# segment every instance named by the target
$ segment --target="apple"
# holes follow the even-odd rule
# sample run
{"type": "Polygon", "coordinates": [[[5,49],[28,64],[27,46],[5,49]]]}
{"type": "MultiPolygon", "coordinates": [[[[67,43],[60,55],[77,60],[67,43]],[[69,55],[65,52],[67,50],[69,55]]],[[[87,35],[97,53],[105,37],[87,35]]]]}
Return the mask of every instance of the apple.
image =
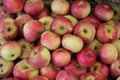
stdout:
{"type": "Polygon", "coordinates": [[[44,4],[42,0],[28,0],[25,2],[24,9],[25,13],[26,13],[33,16],[36,15],[38,15],[44,8],[44,4]],[[31,8],[31,6],[32,6],[32,7],[31,8]]]}
{"type": "Polygon", "coordinates": [[[110,65],[110,69],[109,67],[110,71],[111,76],[115,77],[119,77],[120,75],[120,58],[119,58],[111,64],[110,65]]]}
{"type": "Polygon", "coordinates": [[[60,45],[61,41],[59,36],[51,31],[46,31],[42,33],[39,43],[44,46],[50,50],[56,50],[60,45]]]}
{"type": "Polygon", "coordinates": [[[23,28],[23,34],[26,40],[30,41],[28,42],[33,42],[37,41],[40,37],[41,33],[45,31],[45,27],[44,24],[37,20],[30,20],[27,22],[26,23],[23,28]]]}
{"type": "Polygon", "coordinates": [[[23,59],[21,60],[15,64],[15,65],[13,69],[13,76],[19,78],[21,80],[31,80],[35,77],[39,75],[39,70],[34,67],[29,63],[27,59],[23,59]]]}
{"type": "Polygon", "coordinates": [[[108,21],[108,20],[112,19],[113,15],[114,15],[114,11],[108,4],[104,3],[100,3],[96,5],[94,11],[94,15],[99,19],[104,21],[108,21]]]}
{"type": "Polygon", "coordinates": [[[45,47],[41,45],[37,45],[39,46],[34,47],[32,51],[30,52],[29,59],[28,59],[30,63],[31,64],[35,67],[39,69],[42,67],[47,66],[50,62],[51,58],[50,51],[45,47]]]}
{"type": "Polygon", "coordinates": [[[53,0],[51,4],[51,9],[55,14],[60,15],[65,15],[69,13],[70,9],[70,3],[66,0],[53,0]],[[62,7],[63,6],[65,7],[62,7]]]}
{"type": "Polygon", "coordinates": [[[0,22],[0,36],[5,39],[7,40],[11,40],[15,38],[16,37],[18,32],[18,28],[15,24],[15,22],[13,18],[3,18],[5,19],[1,19],[0,22]]]}
{"type": "Polygon", "coordinates": [[[33,20],[33,19],[30,15],[23,13],[25,14],[22,14],[16,17],[15,22],[16,26],[17,24],[18,30],[18,36],[23,37],[23,28],[26,22],[30,21],[28,20],[33,20]]]}
{"type": "Polygon", "coordinates": [[[77,0],[73,2],[71,6],[71,14],[75,17],[79,19],[82,19],[86,17],[90,14],[91,8],[90,3],[86,0],[77,0]]]}
{"type": "Polygon", "coordinates": [[[56,50],[52,52],[51,56],[52,58],[52,62],[55,66],[60,67],[62,67],[69,64],[71,60],[71,53],[63,48],[60,48],[56,49],[56,50]]]}
{"type": "Polygon", "coordinates": [[[100,62],[96,62],[90,69],[90,72],[95,72],[93,73],[98,74],[101,80],[106,80],[109,74],[109,70],[107,66],[107,65],[104,64],[100,62]]]}
{"type": "Polygon", "coordinates": [[[98,39],[94,38],[90,43],[86,45],[86,47],[91,49],[95,52],[97,57],[98,57],[98,53],[99,49],[100,48],[102,44],[98,39]]]}
{"type": "Polygon", "coordinates": [[[54,20],[53,17],[49,16],[44,16],[40,18],[39,17],[39,21],[43,23],[45,26],[45,30],[50,30],[50,27],[53,20],[54,20]]]}
{"type": "Polygon", "coordinates": [[[88,48],[84,48],[82,51],[78,52],[77,56],[77,60],[80,65],[86,68],[92,67],[95,63],[96,61],[96,55],[94,51],[92,49],[88,48]]]}
{"type": "Polygon", "coordinates": [[[113,41],[112,44],[117,48],[118,52],[118,57],[120,57],[120,44],[119,46],[120,42],[120,39],[117,39],[113,41]]]}
{"type": "Polygon", "coordinates": [[[82,20],[89,21],[94,24],[95,28],[97,29],[97,28],[101,23],[101,21],[97,18],[94,16],[88,16],[82,20]]]}
{"type": "Polygon", "coordinates": [[[19,45],[20,43],[21,51],[21,55],[18,57],[21,59],[27,59],[29,56],[32,49],[34,48],[35,44],[30,42],[23,38],[22,38],[18,40],[19,45]]]}
{"type": "Polygon", "coordinates": [[[2,46],[0,51],[1,55],[1,57],[9,61],[13,61],[17,59],[21,54],[21,48],[18,42],[13,41],[9,41],[7,42],[2,46]]]}
{"type": "Polygon", "coordinates": [[[60,68],[56,66],[51,63],[50,64],[46,66],[41,68],[40,70],[40,74],[43,76],[47,77],[48,80],[53,80],[57,77],[56,76],[61,69],[62,68],[60,68]]]}
{"type": "Polygon", "coordinates": [[[32,79],[33,80],[48,80],[48,78],[44,76],[38,76],[32,79]]]}
{"type": "Polygon", "coordinates": [[[69,70],[77,77],[81,76],[83,74],[87,73],[87,68],[85,68],[78,64],[76,60],[74,59],[72,59],[70,63],[68,65],[64,66],[64,70],[69,70]]]}
{"type": "Polygon", "coordinates": [[[118,51],[116,47],[111,43],[105,43],[100,47],[99,52],[99,57],[102,63],[103,62],[105,64],[111,64],[115,61],[117,60],[118,56],[118,51]]]}
{"type": "Polygon", "coordinates": [[[2,78],[10,76],[12,73],[12,71],[14,64],[13,62],[6,60],[1,57],[0,58],[0,78],[2,78]]]}
{"type": "Polygon", "coordinates": [[[16,13],[22,11],[22,10],[24,6],[24,1],[22,0],[3,0],[3,4],[7,10],[11,13],[16,13]]]}
{"type": "Polygon", "coordinates": [[[83,41],[80,37],[70,34],[65,34],[62,38],[62,46],[66,49],[72,52],[72,53],[76,53],[82,50],[82,49],[84,45],[83,41]]]}
{"type": "Polygon", "coordinates": [[[80,21],[75,25],[74,30],[74,35],[75,35],[81,38],[84,42],[84,43],[88,43],[92,41],[94,39],[96,32],[95,26],[90,22],[82,20],[83,21],[80,21]]]}
{"type": "Polygon", "coordinates": [[[68,18],[61,16],[62,17],[57,17],[52,21],[50,29],[52,29],[50,30],[57,34],[61,36],[67,33],[72,33],[73,29],[73,27],[72,23],[68,18]]]}
{"type": "Polygon", "coordinates": [[[65,15],[64,17],[68,18],[72,23],[73,25],[73,28],[78,22],[77,18],[73,17],[75,16],[69,15],[65,15]]]}
{"type": "Polygon", "coordinates": [[[89,72],[80,76],[80,80],[102,80],[98,77],[100,76],[94,73],[89,72]]]}
{"type": "Polygon", "coordinates": [[[78,78],[69,70],[61,70],[58,74],[57,73],[56,80],[78,80],[78,78]]]}
{"type": "Polygon", "coordinates": [[[107,23],[102,23],[102,25],[101,23],[97,29],[96,36],[98,40],[105,43],[114,41],[117,37],[117,31],[115,27],[107,23]]]}

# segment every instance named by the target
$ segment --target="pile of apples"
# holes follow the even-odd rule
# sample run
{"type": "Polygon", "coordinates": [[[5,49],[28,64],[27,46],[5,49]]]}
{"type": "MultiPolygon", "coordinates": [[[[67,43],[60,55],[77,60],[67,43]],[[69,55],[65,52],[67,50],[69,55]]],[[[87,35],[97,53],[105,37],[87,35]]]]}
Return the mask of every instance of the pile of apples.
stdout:
{"type": "Polygon", "coordinates": [[[0,80],[120,80],[120,22],[113,19],[115,11],[108,4],[104,3],[98,3],[95,7],[91,7],[91,3],[87,0],[73,0],[72,4],[70,0],[52,0],[49,7],[45,4],[44,0],[2,0],[0,7],[0,80]]]}

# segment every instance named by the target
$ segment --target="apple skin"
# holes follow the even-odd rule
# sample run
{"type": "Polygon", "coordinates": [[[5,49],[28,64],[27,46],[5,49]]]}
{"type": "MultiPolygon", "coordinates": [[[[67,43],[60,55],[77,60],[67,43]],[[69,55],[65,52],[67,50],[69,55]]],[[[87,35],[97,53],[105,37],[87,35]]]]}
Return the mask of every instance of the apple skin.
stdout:
{"type": "Polygon", "coordinates": [[[110,65],[110,69],[109,67],[110,71],[111,76],[116,77],[120,76],[120,59],[119,57],[116,61],[111,64],[110,65]]]}
{"type": "Polygon", "coordinates": [[[41,45],[37,45],[39,46],[34,47],[32,51],[30,52],[29,59],[28,59],[31,64],[35,67],[39,69],[42,67],[46,66],[50,63],[51,57],[49,50],[45,47],[41,45]]]}
{"type": "Polygon", "coordinates": [[[5,19],[1,19],[0,22],[0,36],[5,39],[7,40],[11,40],[15,38],[17,36],[18,32],[18,27],[17,27],[13,18],[3,18],[5,19]]]}
{"type": "Polygon", "coordinates": [[[27,59],[29,56],[31,51],[35,46],[35,44],[30,42],[23,38],[22,38],[17,41],[20,45],[21,49],[21,55],[18,57],[21,59],[27,59]]]}
{"type": "Polygon", "coordinates": [[[114,15],[114,11],[113,10],[110,6],[105,3],[100,3],[98,4],[97,4],[94,10],[94,15],[99,19],[104,21],[108,21],[108,20],[112,19],[113,15],[114,15]]]}
{"type": "Polygon", "coordinates": [[[87,73],[87,68],[85,68],[78,64],[76,60],[74,59],[72,59],[70,63],[68,65],[64,66],[64,70],[69,70],[77,77],[81,76],[83,74],[87,73]]]}
{"type": "Polygon", "coordinates": [[[59,36],[51,31],[46,31],[42,33],[39,43],[40,44],[44,46],[50,50],[56,50],[60,45],[61,41],[59,36]]]}
{"type": "Polygon", "coordinates": [[[61,69],[61,68],[56,66],[51,63],[50,64],[46,66],[41,68],[40,70],[40,74],[43,76],[47,77],[48,79],[49,80],[53,80],[57,77],[56,76],[61,69]]]}
{"type": "Polygon", "coordinates": [[[95,63],[96,61],[96,55],[94,51],[92,49],[88,48],[84,48],[82,51],[78,52],[77,56],[77,60],[80,65],[86,68],[92,67],[95,63]]]}
{"type": "Polygon", "coordinates": [[[75,17],[79,19],[82,19],[88,16],[91,10],[91,7],[88,1],[86,0],[77,0],[73,2],[71,6],[71,14],[75,17]]]}
{"type": "Polygon", "coordinates": [[[24,1],[22,0],[3,0],[3,4],[7,10],[11,13],[15,13],[19,12],[23,9],[24,5],[24,1]]]}
{"type": "Polygon", "coordinates": [[[58,74],[57,73],[56,80],[78,80],[78,78],[69,70],[61,70],[58,74]]]}
{"type": "Polygon", "coordinates": [[[28,0],[25,2],[24,9],[25,13],[26,13],[32,16],[37,15],[44,9],[44,4],[42,0],[28,0]],[[32,6],[32,7],[31,8],[31,6],[32,6]]]}
{"type": "Polygon", "coordinates": [[[68,33],[72,33],[73,29],[73,27],[72,23],[68,18],[61,16],[62,17],[57,17],[52,21],[51,25],[50,30],[57,34],[61,36],[68,33]]]}
{"type": "Polygon", "coordinates": [[[53,17],[49,16],[44,16],[40,18],[39,17],[39,21],[43,23],[45,26],[45,30],[50,30],[50,27],[53,20],[54,20],[53,17]]]}
{"type": "Polygon", "coordinates": [[[70,3],[68,1],[64,0],[53,0],[51,4],[51,9],[55,14],[63,16],[61,15],[65,15],[69,13],[70,9],[70,3]],[[63,6],[65,7],[60,7],[63,6]]]}
{"type": "Polygon", "coordinates": [[[83,40],[79,37],[71,34],[65,34],[62,38],[62,46],[66,49],[72,52],[72,53],[76,53],[82,50],[82,49],[84,45],[84,44],[83,40]]]}
{"type": "Polygon", "coordinates": [[[24,25],[23,30],[23,32],[25,39],[29,41],[30,42],[34,42],[40,38],[41,33],[45,31],[45,27],[44,24],[37,20],[30,20],[24,25]]]}
{"type": "Polygon", "coordinates": [[[99,26],[97,29],[96,36],[98,40],[105,43],[114,41],[117,37],[117,31],[115,27],[107,23],[103,23],[100,25],[99,26]]]}
{"type": "Polygon", "coordinates": [[[21,80],[31,80],[35,77],[39,75],[39,70],[34,67],[29,63],[27,59],[23,59],[21,60],[17,63],[15,65],[13,69],[13,76],[19,78],[21,80]]]}
{"type": "Polygon", "coordinates": [[[56,49],[54,52],[53,50],[51,57],[52,55],[52,62],[55,66],[60,67],[62,67],[69,64],[71,60],[71,53],[63,48],[60,48],[56,49]]]}
{"type": "Polygon", "coordinates": [[[117,60],[118,56],[118,52],[116,47],[111,43],[105,43],[100,47],[99,52],[99,57],[102,63],[103,62],[105,64],[111,64],[115,61],[117,60]]]}
{"type": "Polygon", "coordinates": [[[0,78],[4,78],[9,76],[13,73],[12,72],[14,66],[14,62],[8,61],[4,59],[1,57],[0,58],[0,78]]]}
{"type": "Polygon", "coordinates": [[[94,39],[96,32],[95,26],[90,22],[82,20],[83,21],[80,21],[75,25],[74,30],[74,35],[75,35],[81,38],[84,42],[84,43],[88,43],[92,41],[94,39]]]}
{"type": "Polygon", "coordinates": [[[95,72],[93,73],[98,74],[101,80],[106,80],[109,74],[109,71],[108,66],[102,63],[97,61],[90,69],[90,72],[95,72]]]}
{"type": "Polygon", "coordinates": [[[23,28],[26,22],[30,21],[28,20],[33,20],[33,19],[30,15],[23,13],[25,14],[22,14],[16,17],[15,22],[16,26],[17,24],[18,30],[18,36],[23,37],[23,28]]]}
{"type": "Polygon", "coordinates": [[[8,41],[1,47],[0,54],[1,52],[1,57],[9,61],[13,61],[17,59],[21,54],[21,48],[18,42],[12,41],[8,41]],[[11,46],[12,46],[12,47],[11,48],[11,46]]]}
{"type": "Polygon", "coordinates": [[[44,76],[38,76],[32,79],[33,80],[48,80],[48,78],[44,76]]]}

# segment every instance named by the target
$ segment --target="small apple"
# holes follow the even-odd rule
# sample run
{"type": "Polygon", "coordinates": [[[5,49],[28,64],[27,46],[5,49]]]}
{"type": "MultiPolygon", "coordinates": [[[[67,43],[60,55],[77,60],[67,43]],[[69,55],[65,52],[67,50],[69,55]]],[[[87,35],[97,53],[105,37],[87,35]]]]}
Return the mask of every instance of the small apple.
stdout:
{"type": "Polygon", "coordinates": [[[26,0],[24,7],[24,9],[25,13],[26,13],[33,16],[36,15],[38,15],[44,8],[44,4],[42,0],[26,0]]]}
{"type": "Polygon", "coordinates": [[[34,47],[35,44],[30,42],[23,38],[21,39],[19,39],[18,42],[20,44],[21,50],[21,55],[18,57],[21,59],[27,59],[29,56],[31,51],[34,47]]]}
{"type": "Polygon", "coordinates": [[[48,78],[44,76],[36,76],[36,77],[31,80],[48,80],[48,78]]]}
{"type": "Polygon", "coordinates": [[[0,78],[4,78],[10,76],[12,73],[12,71],[14,64],[13,62],[6,60],[1,57],[0,58],[0,78]]]}
{"type": "Polygon", "coordinates": [[[114,11],[108,4],[104,3],[101,3],[97,4],[94,10],[94,15],[98,18],[104,21],[108,21],[108,20],[112,19],[113,15],[114,15],[114,11]]]}
{"type": "Polygon", "coordinates": [[[57,17],[52,21],[51,26],[50,28],[52,29],[50,30],[57,34],[61,36],[67,33],[72,33],[73,29],[73,27],[72,23],[68,18],[61,16],[62,17],[57,17]]]}
{"type": "Polygon", "coordinates": [[[69,13],[70,9],[70,3],[66,0],[53,0],[51,4],[51,9],[55,14],[60,15],[65,15],[69,13]],[[62,7],[63,6],[65,7],[62,7]]]}
{"type": "Polygon", "coordinates": [[[51,58],[50,51],[45,47],[41,45],[37,45],[39,46],[34,47],[32,51],[30,52],[29,59],[28,59],[31,64],[35,67],[39,69],[42,67],[47,66],[50,62],[51,58]]]}
{"type": "Polygon", "coordinates": [[[30,20],[27,22],[26,23],[23,28],[23,34],[26,40],[30,41],[28,42],[33,42],[39,39],[41,34],[41,33],[45,31],[45,27],[44,24],[37,20],[30,20]]]}
{"type": "Polygon", "coordinates": [[[111,43],[105,43],[100,47],[99,52],[99,57],[102,63],[103,62],[105,64],[111,64],[115,61],[117,60],[118,56],[118,51],[116,47],[111,43]]]}
{"type": "Polygon", "coordinates": [[[75,17],[79,19],[85,18],[86,17],[90,14],[91,8],[90,3],[86,0],[77,0],[73,2],[71,6],[71,14],[75,17]]]}
{"type": "Polygon", "coordinates": [[[2,46],[0,51],[1,55],[1,57],[9,61],[13,61],[17,59],[21,54],[21,48],[18,42],[13,41],[9,41],[7,42],[2,46]]]}
{"type": "Polygon", "coordinates": [[[92,41],[94,39],[96,31],[95,26],[90,22],[82,20],[83,21],[79,21],[74,28],[74,33],[75,35],[80,37],[84,42],[84,43],[88,43],[92,41]]]}
{"type": "Polygon", "coordinates": [[[101,23],[97,29],[96,36],[98,40],[105,43],[114,41],[117,37],[117,31],[115,27],[107,23],[102,23],[102,25],[101,23]]]}
{"type": "Polygon", "coordinates": [[[15,13],[19,12],[23,9],[24,5],[24,1],[22,0],[3,0],[3,4],[7,10],[11,13],[15,13]]]}
{"type": "Polygon", "coordinates": [[[70,34],[65,34],[62,38],[62,46],[66,49],[72,52],[72,53],[76,53],[82,50],[82,49],[84,45],[84,44],[81,38],[77,36],[70,34]]]}
{"type": "Polygon", "coordinates": [[[78,78],[69,70],[61,70],[58,74],[57,73],[56,80],[78,80],[78,78]]]}
{"type": "Polygon", "coordinates": [[[92,49],[88,48],[84,48],[82,51],[78,52],[77,56],[77,60],[80,65],[86,68],[92,67],[95,63],[96,61],[96,55],[94,51],[92,49]]]}
{"type": "Polygon", "coordinates": [[[61,40],[60,42],[60,37],[56,34],[51,31],[46,31],[42,33],[40,40],[40,44],[44,46],[50,50],[55,50],[60,46],[61,40]]]}
{"type": "Polygon", "coordinates": [[[21,60],[17,63],[16,64],[13,69],[13,76],[19,78],[21,80],[31,80],[35,77],[39,75],[39,70],[34,67],[29,63],[27,59],[23,59],[21,60]]]}
{"type": "Polygon", "coordinates": [[[48,30],[50,30],[50,27],[53,20],[54,20],[53,17],[49,16],[44,16],[40,18],[39,17],[39,21],[43,23],[45,25],[45,29],[48,30]]]}
{"type": "Polygon", "coordinates": [[[66,50],[63,48],[60,48],[56,49],[54,52],[53,50],[51,57],[52,55],[52,62],[55,66],[62,67],[69,64],[71,60],[71,53],[66,50]]]}

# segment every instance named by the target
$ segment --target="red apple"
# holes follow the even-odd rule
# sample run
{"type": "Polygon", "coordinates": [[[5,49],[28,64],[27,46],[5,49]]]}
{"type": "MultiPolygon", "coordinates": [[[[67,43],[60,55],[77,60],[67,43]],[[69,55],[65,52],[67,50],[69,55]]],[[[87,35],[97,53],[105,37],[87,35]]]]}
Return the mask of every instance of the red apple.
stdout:
{"type": "Polygon", "coordinates": [[[23,30],[23,32],[25,39],[31,42],[33,42],[39,39],[41,34],[41,33],[45,31],[45,27],[44,24],[37,20],[30,20],[24,25],[23,30]]]}
{"type": "Polygon", "coordinates": [[[16,64],[13,69],[13,76],[19,78],[21,80],[31,80],[35,77],[38,76],[39,72],[39,70],[34,67],[29,63],[27,59],[23,59],[21,60],[17,63],[16,64]]]}
{"type": "Polygon", "coordinates": [[[69,13],[70,9],[70,3],[66,0],[53,0],[51,4],[51,9],[55,14],[60,15],[65,15],[69,13]],[[63,6],[65,7],[62,7],[63,6]]]}
{"type": "Polygon", "coordinates": [[[32,15],[32,16],[37,15],[44,9],[44,4],[42,0],[27,0],[25,3],[24,9],[25,13],[32,15]]]}
{"type": "Polygon", "coordinates": [[[84,43],[88,43],[92,41],[94,39],[96,31],[95,26],[90,22],[82,20],[83,21],[79,21],[74,28],[74,33],[75,35],[80,37],[84,42],[84,43]]]}
{"type": "Polygon", "coordinates": [[[11,13],[15,13],[19,12],[23,9],[24,5],[24,1],[22,0],[3,0],[3,4],[7,10],[11,13]]]}
{"type": "Polygon", "coordinates": [[[77,0],[73,2],[71,6],[71,14],[75,17],[79,19],[85,18],[86,17],[90,14],[91,8],[90,3],[86,0],[77,0]]]}
{"type": "Polygon", "coordinates": [[[46,31],[42,33],[40,40],[40,44],[44,46],[50,50],[55,50],[60,46],[61,40],[60,42],[60,37],[56,34],[51,31],[46,31]]]}
{"type": "Polygon", "coordinates": [[[30,52],[29,59],[28,59],[31,64],[35,67],[39,69],[42,67],[46,66],[50,63],[51,57],[49,50],[45,47],[41,45],[37,45],[39,46],[34,47],[32,51],[30,52]]]}
{"type": "Polygon", "coordinates": [[[108,20],[112,19],[113,15],[114,15],[114,11],[113,10],[108,4],[104,3],[100,3],[98,4],[97,4],[94,10],[94,15],[98,18],[104,21],[108,21],[108,20]]]}
{"type": "Polygon", "coordinates": [[[118,56],[118,51],[116,47],[111,43],[105,43],[100,47],[99,52],[99,57],[101,61],[102,62],[106,64],[111,64],[115,61],[117,60],[118,56]]]}
{"type": "Polygon", "coordinates": [[[67,33],[72,33],[73,29],[73,27],[72,23],[68,18],[61,16],[62,17],[57,17],[52,21],[51,26],[50,28],[52,29],[50,30],[61,36],[67,33]]]}
{"type": "Polygon", "coordinates": [[[80,37],[70,34],[65,34],[62,38],[62,46],[66,49],[72,52],[72,53],[76,53],[82,50],[82,49],[84,45],[83,41],[80,37]]]}
{"type": "Polygon", "coordinates": [[[48,80],[48,78],[44,76],[38,76],[32,79],[33,80],[48,80]]]}
{"type": "Polygon", "coordinates": [[[96,35],[98,40],[102,42],[106,42],[104,43],[109,42],[110,42],[114,41],[117,37],[117,31],[115,27],[107,23],[102,23],[102,25],[101,23],[97,29],[96,35]]]}
{"type": "Polygon", "coordinates": [[[62,67],[69,64],[71,60],[71,56],[70,52],[69,52],[63,48],[60,48],[56,49],[54,52],[53,50],[51,57],[52,55],[52,62],[55,66],[62,67]]]}
{"type": "Polygon", "coordinates": [[[61,70],[58,74],[57,73],[56,80],[78,80],[78,78],[69,70],[61,70]]]}
{"type": "Polygon", "coordinates": [[[94,51],[92,49],[88,48],[84,48],[82,51],[78,52],[77,56],[77,60],[80,65],[86,68],[92,67],[95,63],[96,61],[96,55],[94,51]]]}

